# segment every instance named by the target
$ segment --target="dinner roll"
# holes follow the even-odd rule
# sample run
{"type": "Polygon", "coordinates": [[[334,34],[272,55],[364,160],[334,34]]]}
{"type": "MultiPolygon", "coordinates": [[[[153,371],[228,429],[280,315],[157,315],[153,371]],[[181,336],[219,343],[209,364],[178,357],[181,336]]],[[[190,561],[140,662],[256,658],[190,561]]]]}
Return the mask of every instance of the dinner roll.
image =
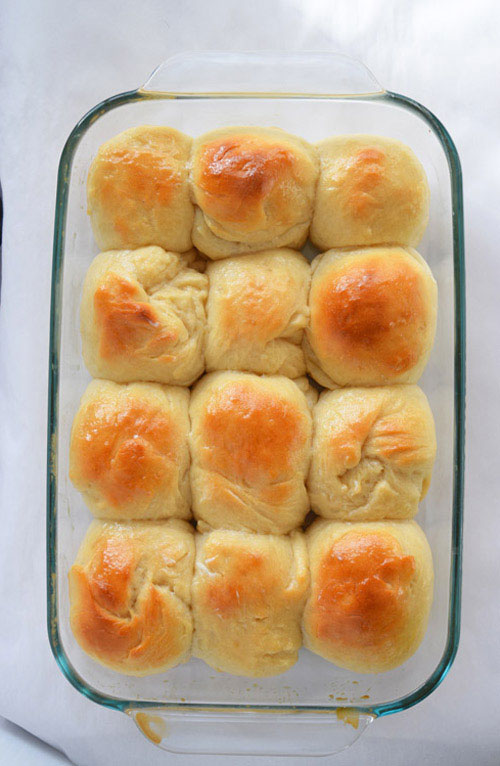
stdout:
{"type": "Polygon", "coordinates": [[[175,129],[161,126],[141,126],[126,130],[105,143],[100,147],[89,171],[87,183],[87,195],[88,209],[96,242],[102,250],[137,248],[149,245],[155,245],[178,252],[186,251],[192,246],[191,237],[194,209],[190,199],[187,164],[191,146],[191,139],[175,129]]]}
{"type": "Polygon", "coordinates": [[[89,529],[69,574],[71,628],[77,641],[85,652],[106,667],[128,675],[142,676],[165,671],[189,658],[193,628],[190,604],[195,548],[193,530],[188,523],[176,520],[120,523],[94,521],[89,529]]]}
{"type": "Polygon", "coordinates": [[[93,377],[103,377],[117,382],[150,381],[189,386],[205,370],[203,349],[206,319],[205,308],[208,286],[207,276],[190,267],[194,259],[194,251],[183,255],[165,251],[159,247],[147,247],[135,250],[111,251],[98,255],[91,264],[85,279],[80,313],[83,356],[87,367],[93,377]]]}
{"type": "Polygon", "coordinates": [[[255,677],[276,675],[284,672],[296,663],[301,642],[300,622],[309,580],[305,542],[301,532],[292,532],[290,536],[260,535],[229,530],[217,530],[207,534],[196,536],[196,561],[192,592],[192,602],[195,631],[193,641],[193,655],[202,659],[213,668],[241,676],[255,677]]]}
{"type": "Polygon", "coordinates": [[[134,383],[123,385],[103,380],[92,380],[85,392],[73,423],[70,446],[70,478],[95,516],[108,519],[185,518],[190,517],[189,456],[188,445],[189,417],[188,412],[189,390],[178,387],[169,387],[151,383],[134,383]]]}
{"type": "Polygon", "coordinates": [[[350,388],[323,392],[314,411],[312,458],[308,482],[311,505],[313,511],[326,518],[352,521],[413,518],[418,509],[418,503],[425,495],[429,486],[436,450],[436,440],[433,416],[425,394],[415,385],[374,388],[350,388]]]}
{"type": "Polygon", "coordinates": [[[434,341],[437,310],[437,287],[429,267],[416,251],[397,247],[376,247],[348,251],[332,250],[318,256],[313,262],[311,287],[309,301],[311,316],[304,343],[308,370],[318,383],[328,388],[341,386],[380,385],[399,383],[415,383],[423,372],[434,341]]]}
{"type": "Polygon", "coordinates": [[[305,486],[310,457],[312,421],[307,398],[295,382],[282,376],[261,377],[243,372],[218,372],[207,375],[198,382],[192,394],[190,411],[191,419],[190,447],[192,456],[191,479],[193,513],[201,529],[211,526],[271,533],[285,533],[300,525],[309,509],[309,501],[305,486]]]}
{"type": "Polygon", "coordinates": [[[353,523],[318,520],[306,532],[311,574],[311,591],[304,611],[303,622],[304,645],[315,653],[339,666],[358,673],[374,673],[388,671],[402,664],[416,651],[426,631],[433,590],[433,569],[431,552],[424,533],[414,521],[353,523]]]}
{"type": "Polygon", "coordinates": [[[320,172],[310,236],[319,249],[327,249],[337,247],[394,243],[406,246],[417,246],[427,226],[429,211],[429,189],[424,168],[409,147],[394,139],[366,135],[333,136],[318,143],[317,148],[320,159],[320,172]]]}
{"type": "Polygon", "coordinates": [[[306,239],[312,214],[316,182],[318,173],[318,161],[314,149],[302,139],[277,128],[241,127],[225,127],[207,133],[194,141],[191,165],[192,191],[196,208],[192,237],[194,245],[213,260],[237,254],[284,246],[300,249],[306,239]]]}
{"type": "Polygon", "coordinates": [[[235,257],[210,263],[206,271],[211,282],[207,306],[208,326],[206,348],[207,370],[225,369],[244,370],[258,373],[279,374],[294,378],[304,375],[306,370],[302,344],[303,330],[308,321],[309,310],[307,304],[310,276],[310,265],[299,252],[283,248],[235,257]]]}

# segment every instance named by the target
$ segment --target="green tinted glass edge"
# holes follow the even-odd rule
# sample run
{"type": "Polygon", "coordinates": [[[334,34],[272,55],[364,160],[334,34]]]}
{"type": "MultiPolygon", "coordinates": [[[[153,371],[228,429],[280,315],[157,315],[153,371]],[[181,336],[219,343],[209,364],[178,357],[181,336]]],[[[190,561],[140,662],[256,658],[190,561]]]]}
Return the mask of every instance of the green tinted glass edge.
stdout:
{"type": "MultiPolygon", "coordinates": [[[[73,156],[79,141],[90,125],[110,110],[129,102],[149,99],[172,98],[203,98],[203,95],[150,94],[137,90],[119,94],[102,102],[89,111],[76,125],[65,144],[59,164],[56,199],[52,273],[50,326],[47,449],[47,613],[49,642],[56,661],[69,682],[86,697],[104,706],[123,711],[133,708],[155,708],[184,710],[232,710],[268,712],[303,712],[334,713],[338,706],[215,704],[174,703],[128,700],[102,695],[86,683],[73,668],[65,653],[60,640],[57,609],[57,439],[61,290],[69,178],[73,156]]],[[[460,631],[464,476],[465,412],[465,278],[462,176],[459,157],[452,139],[440,121],[428,110],[416,101],[392,92],[355,98],[361,100],[381,100],[414,112],[427,123],[442,145],[450,169],[453,221],[455,322],[454,379],[454,468],[450,592],[447,644],[439,664],[424,684],[410,694],[390,702],[371,706],[353,706],[362,714],[382,716],[405,710],[421,701],[437,688],[449,671],[458,650],[460,631]]],[[[255,98],[271,94],[212,94],[204,97],[255,98]]],[[[272,94],[277,98],[312,98],[307,94],[272,94]]],[[[346,98],[337,96],[320,96],[333,99],[346,98]]]]}

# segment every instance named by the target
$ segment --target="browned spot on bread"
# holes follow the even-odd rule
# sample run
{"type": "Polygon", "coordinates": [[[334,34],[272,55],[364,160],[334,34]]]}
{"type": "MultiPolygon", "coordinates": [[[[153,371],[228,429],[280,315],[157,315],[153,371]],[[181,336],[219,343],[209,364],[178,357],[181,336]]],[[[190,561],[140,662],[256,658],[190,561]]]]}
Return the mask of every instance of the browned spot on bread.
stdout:
{"type": "MultiPolygon", "coordinates": [[[[165,598],[154,585],[146,585],[146,590],[136,608],[125,616],[114,614],[101,604],[93,591],[94,580],[90,578],[83,568],[75,565],[70,572],[73,603],[79,607],[72,611],[72,627],[82,646],[85,650],[105,661],[126,664],[133,667],[136,660],[139,668],[147,664],[160,665],[177,656],[181,651],[182,625],[171,603],[172,597],[165,598]]],[[[116,600],[121,598],[120,571],[116,580],[109,570],[101,572],[101,578],[110,577],[108,584],[108,591],[118,584],[116,600]]]]}
{"type": "Polygon", "coordinates": [[[130,206],[139,203],[150,208],[169,205],[181,181],[175,160],[165,152],[158,151],[145,147],[111,148],[102,152],[93,171],[93,184],[98,194],[98,201],[103,211],[107,211],[114,221],[115,230],[122,235],[131,234],[134,224],[133,219],[128,220],[127,211],[130,206]]]}
{"type": "Polygon", "coordinates": [[[126,616],[130,598],[130,584],[136,562],[132,542],[126,538],[108,537],[103,540],[91,563],[89,578],[89,586],[91,594],[96,603],[101,605],[106,609],[122,616],[126,616]]]}
{"type": "Polygon", "coordinates": [[[409,589],[415,570],[415,559],[411,556],[403,555],[397,542],[388,536],[377,533],[348,532],[334,542],[322,559],[314,588],[313,629],[317,636],[323,640],[355,647],[375,647],[381,645],[398,631],[407,613],[409,589]]]}
{"type": "Polygon", "coordinates": [[[232,274],[230,295],[221,302],[221,318],[220,325],[233,341],[242,338],[256,342],[263,342],[276,336],[286,327],[289,314],[289,306],[288,299],[290,292],[295,287],[290,279],[278,284],[270,282],[270,273],[254,274],[249,274],[245,270],[232,274]],[[235,321],[235,309],[237,313],[237,321],[235,321]]]}
{"type": "Polygon", "coordinates": [[[282,145],[265,142],[260,138],[247,135],[238,135],[212,141],[203,147],[200,157],[200,172],[198,182],[198,188],[202,195],[202,205],[204,210],[215,219],[232,223],[256,223],[263,217],[262,202],[272,194],[274,198],[273,212],[281,223],[285,224],[293,220],[293,211],[288,209],[285,201],[287,192],[286,185],[295,180],[296,170],[296,160],[293,153],[282,145]]]}
{"type": "Polygon", "coordinates": [[[345,176],[343,180],[346,191],[345,203],[355,217],[362,218],[369,216],[379,208],[379,204],[373,195],[378,185],[385,179],[385,153],[374,147],[367,147],[357,152],[355,156],[345,164],[345,176]]]}
{"type": "Polygon", "coordinates": [[[158,357],[166,354],[177,341],[177,334],[161,324],[153,307],[147,302],[140,300],[141,295],[138,285],[111,273],[97,289],[94,296],[94,308],[97,322],[100,328],[100,354],[104,359],[137,353],[158,357]]]}
{"type": "Polygon", "coordinates": [[[256,389],[243,382],[233,382],[214,392],[207,406],[203,420],[204,440],[204,463],[210,468],[243,483],[254,485],[276,481],[288,474],[293,467],[293,458],[295,451],[303,446],[306,440],[306,431],[302,416],[292,404],[265,391],[256,389]]]}
{"type": "Polygon", "coordinates": [[[422,354],[426,326],[428,321],[426,308],[422,294],[421,278],[415,269],[401,258],[394,256],[382,258],[373,256],[349,264],[344,268],[332,271],[324,278],[312,320],[312,330],[328,355],[351,358],[360,364],[365,363],[387,374],[402,374],[414,366],[422,354]]]}
{"type": "Polygon", "coordinates": [[[263,616],[269,612],[269,604],[266,598],[270,591],[278,585],[268,561],[261,555],[235,546],[219,544],[204,562],[212,577],[207,579],[206,583],[205,599],[207,607],[222,617],[234,617],[234,613],[239,611],[244,613],[250,608],[253,616],[263,616]]]}
{"type": "Polygon", "coordinates": [[[110,506],[119,507],[139,498],[151,497],[169,477],[178,438],[177,429],[171,419],[154,407],[140,401],[124,400],[118,409],[115,403],[91,402],[86,408],[73,436],[74,461],[81,475],[81,482],[97,487],[110,506]]]}

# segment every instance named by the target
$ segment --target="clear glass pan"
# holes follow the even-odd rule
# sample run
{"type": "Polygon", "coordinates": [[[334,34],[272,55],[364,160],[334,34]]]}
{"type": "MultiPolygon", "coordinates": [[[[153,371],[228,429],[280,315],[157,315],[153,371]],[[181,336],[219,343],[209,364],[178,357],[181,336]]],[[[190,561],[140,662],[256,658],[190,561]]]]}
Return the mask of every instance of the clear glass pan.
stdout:
{"type": "Polygon", "coordinates": [[[49,637],[56,660],[69,681],[90,700],[132,714],[145,735],[166,749],[179,752],[256,753],[323,756],[349,745],[373,718],[404,710],[428,696],[445,677],[455,656],[459,640],[464,447],[465,345],[463,221],[460,163],[454,146],[444,127],[428,110],[407,98],[383,90],[363,64],[338,54],[294,53],[194,53],[176,57],[162,64],[141,89],[112,97],[92,109],[74,128],[63,150],[59,168],[53,258],[48,429],[47,538],[48,608],[49,637]],[[85,184],[87,169],[100,144],[120,131],[138,124],[167,124],[194,136],[221,125],[276,125],[313,141],[338,133],[372,133],[398,138],[411,146],[425,166],[431,190],[430,224],[419,249],[431,266],[439,286],[439,312],[436,343],[421,384],[429,398],[436,419],[438,454],[431,488],[417,518],[429,538],[435,561],[435,597],[428,632],[418,652],[403,666],[389,673],[367,676],[339,669],[302,649],[298,664],[282,676],[254,681],[215,672],[196,659],[163,675],[131,679],[100,667],[81,651],[70,632],[67,574],[91,518],[81,498],[68,480],[68,447],[72,419],[89,378],[81,357],[78,311],[83,276],[97,251],[86,213],[85,184]]]}

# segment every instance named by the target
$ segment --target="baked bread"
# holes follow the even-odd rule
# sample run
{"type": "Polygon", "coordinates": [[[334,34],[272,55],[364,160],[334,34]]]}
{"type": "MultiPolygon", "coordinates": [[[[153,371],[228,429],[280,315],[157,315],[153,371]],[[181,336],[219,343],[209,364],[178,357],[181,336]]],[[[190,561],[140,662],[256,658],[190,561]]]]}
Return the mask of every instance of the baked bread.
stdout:
{"type": "Polygon", "coordinates": [[[309,582],[305,542],[301,532],[292,532],[290,536],[260,535],[228,530],[217,530],[205,535],[196,535],[196,562],[192,593],[192,602],[195,631],[193,642],[193,655],[202,659],[213,668],[241,676],[255,677],[276,675],[284,672],[296,663],[301,642],[300,621],[309,582]]]}
{"type": "Polygon", "coordinates": [[[95,516],[110,519],[157,519],[171,517],[190,518],[189,455],[188,447],[189,415],[189,390],[178,387],[169,387],[151,383],[134,383],[123,385],[103,380],[93,380],[85,391],[73,423],[70,446],[70,478],[95,516]]]}
{"type": "Polygon", "coordinates": [[[89,171],[87,183],[87,195],[88,209],[96,242],[102,250],[132,249],[150,245],[155,245],[177,252],[188,251],[192,245],[191,238],[194,210],[190,197],[187,166],[191,147],[191,138],[172,128],[160,126],[141,126],[127,130],[112,138],[100,147],[89,171]]]}
{"type": "Polygon", "coordinates": [[[405,246],[418,246],[427,225],[429,213],[429,188],[424,168],[409,147],[394,139],[365,135],[333,136],[318,143],[317,148],[320,159],[320,172],[310,236],[315,245],[322,250],[333,248],[393,243],[405,246]]]}
{"type": "Polygon", "coordinates": [[[425,633],[433,595],[433,568],[430,548],[423,532],[414,521],[389,522],[385,521],[358,523],[325,521],[321,519],[314,522],[306,533],[310,565],[311,587],[303,618],[304,645],[315,653],[339,666],[357,673],[374,673],[388,671],[402,664],[416,651],[425,633]]]}
{"type": "Polygon", "coordinates": [[[322,517],[347,521],[374,521],[380,519],[409,519],[417,513],[419,501],[424,497],[429,487],[436,450],[436,440],[433,416],[427,398],[419,387],[413,385],[341,389],[322,393],[313,413],[313,439],[311,464],[308,483],[311,508],[322,517]]]}
{"type": "Polygon", "coordinates": [[[176,520],[121,523],[94,521],[89,529],[69,574],[71,628],[82,649],[102,665],[127,675],[142,676],[165,671],[189,659],[193,628],[190,607],[195,548],[193,530],[188,523],[176,520]]]}
{"type": "Polygon", "coordinates": [[[311,316],[304,343],[308,370],[318,383],[328,388],[343,386],[370,386],[417,382],[424,369],[434,342],[437,310],[437,286],[428,265],[416,251],[397,247],[374,247],[355,250],[331,250],[317,257],[312,263],[312,277],[309,301],[311,316]]]}
{"type": "Polygon", "coordinates": [[[208,526],[275,534],[286,533],[301,524],[309,509],[309,501],[305,486],[310,457],[312,421],[307,398],[295,382],[282,376],[258,377],[247,372],[214,372],[201,379],[193,390],[190,409],[191,420],[190,447],[192,459],[191,480],[193,514],[202,530],[208,526]]]}
{"type": "Polygon", "coordinates": [[[310,266],[304,257],[296,251],[283,248],[230,258],[210,263],[207,268],[210,284],[207,311],[208,322],[206,348],[207,370],[229,369],[269,374],[280,374],[293,378],[304,375],[306,370],[302,346],[303,330],[309,320],[307,301],[310,279],[310,266]]]}
{"type": "Polygon", "coordinates": [[[204,369],[205,304],[208,290],[207,276],[192,267],[195,251],[182,255],[165,251],[159,247],[147,247],[141,249],[100,253],[93,261],[85,277],[80,315],[83,357],[91,376],[106,378],[118,382],[149,381],[188,386],[201,375],[204,369]]]}
{"type": "Polygon", "coordinates": [[[306,141],[277,128],[241,127],[225,127],[207,133],[194,141],[191,164],[191,177],[193,198],[196,206],[192,237],[194,245],[212,259],[284,246],[300,249],[306,239],[313,211],[315,189],[318,172],[318,162],[315,151],[306,141]]]}

